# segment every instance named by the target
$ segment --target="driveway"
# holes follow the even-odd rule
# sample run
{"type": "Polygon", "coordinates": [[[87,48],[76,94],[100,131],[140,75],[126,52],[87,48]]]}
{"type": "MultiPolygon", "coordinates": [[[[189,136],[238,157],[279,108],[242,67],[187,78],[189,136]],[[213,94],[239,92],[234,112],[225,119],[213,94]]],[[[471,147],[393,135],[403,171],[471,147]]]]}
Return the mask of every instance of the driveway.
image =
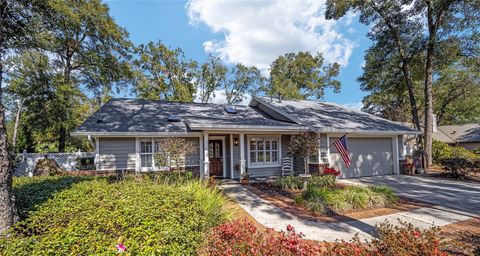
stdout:
{"type": "Polygon", "coordinates": [[[480,183],[470,183],[458,181],[451,181],[434,178],[400,175],[391,175],[387,176],[381,176],[346,179],[343,181],[350,182],[357,182],[365,184],[383,184],[391,187],[396,191],[399,196],[410,198],[430,203],[449,208],[452,208],[468,212],[476,215],[480,214],[480,183]]]}

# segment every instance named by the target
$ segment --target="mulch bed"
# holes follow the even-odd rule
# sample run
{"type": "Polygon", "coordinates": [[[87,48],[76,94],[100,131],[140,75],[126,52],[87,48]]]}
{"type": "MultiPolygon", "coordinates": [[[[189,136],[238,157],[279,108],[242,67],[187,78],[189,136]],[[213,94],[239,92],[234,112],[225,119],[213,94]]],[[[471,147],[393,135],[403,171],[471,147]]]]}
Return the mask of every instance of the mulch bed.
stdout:
{"type": "Polygon", "coordinates": [[[381,208],[350,212],[334,216],[326,216],[312,211],[302,206],[295,203],[294,196],[302,192],[299,190],[284,190],[273,187],[265,183],[256,183],[247,186],[251,191],[255,193],[263,199],[268,201],[283,210],[301,218],[313,221],[324,222],[342,222],[352,220],[363,219],[373,217],[386,215],[426,207],[430,207],[433,205],[426,203],[400,197],[397,205],[389,208],[381,208]]]}
{"type": "Polygon", "coordinates": [[[464,221],[454,223],[441,227],[441,231],[439,235],[442,241],[446,244],[442,249],[454,255],[479,255],[474,252],[477,247],[478,252],[476,253],[480,253],[480,218],[471,218],[471,219],[464,221]]]}
{"type": "Polygon", "coordinates": [[[450,178],[447,176],[446,176],[444,171],[441,166],[434,165],[429,168],[429,173],[423,176],[442,179],[453,181],[457,181],[475,183],[480,183],[480,176],[479,174],[467,177],[466,179],[456,179],[450,178]]]}

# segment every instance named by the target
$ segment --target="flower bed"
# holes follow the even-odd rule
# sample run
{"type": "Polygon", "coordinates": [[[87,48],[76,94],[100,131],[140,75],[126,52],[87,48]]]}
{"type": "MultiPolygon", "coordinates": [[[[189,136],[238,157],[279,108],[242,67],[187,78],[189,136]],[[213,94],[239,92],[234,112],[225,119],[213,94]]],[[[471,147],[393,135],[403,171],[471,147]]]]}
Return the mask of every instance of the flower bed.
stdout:
{"type": "Polygon", "coordinates": [[[376,227],[379,238],[367,243],[362,242],[357,238],[349,242],[341,241],[334,243],[315,243],[311,241],[303,240],[304,235],[300,232],[296,231],[294,227],[288,225],[285,231],[278,233],[270,229],[268,229],[264,232],[256,228],[250,221],[244,220],[237,220],[225,223],[213,229],[200,253],[202,255],[322,255],[404,255],[428,255],[432,256],[447,255],[445,252],[441,251],[441,244],[437,236],[438,228],[433,228],[422,231],[406,223],[401,223],[397,226],[387,223],[383,223],[376,227]]]}
{"type": "Polygon", "coordinates": [[[59,176],[55,177],[14,178],[14,192],[21,220],[12,229],[8,238],[0,239],[0,255],[47,255],[51,254],[66,255],[103,255],[114,254],[119,251],[124,251],[132,255],[190,255],[195,253],[202,242],[207,231],[225,220],[226,214],[223,207],[226,201],[218,190],[208,187],[205,183],[191,180],[188,175],[174,174],[148,177],[142,176],[128,177],[124,180],[117,181],[113,178],[59,176]]]}
{"type": "Polygon", "coordinates": [[[311,211],[330,216],[356,211],[370,209],[380,208],[393,206],[397,204],[398,200],[397,196],[391,188],[384,186],[370,186],[366,187],[356,186],[345,186],[336,184],[334,175],[324,175],[322,176],[314,176],[306,179],[298,177],[282,177],[276,180],[271,186],[279,190],[284,190],[291,194],[297,204],[306,208],[311,211]],[[299,189],[306,186],[304,190],[299,189]]]}

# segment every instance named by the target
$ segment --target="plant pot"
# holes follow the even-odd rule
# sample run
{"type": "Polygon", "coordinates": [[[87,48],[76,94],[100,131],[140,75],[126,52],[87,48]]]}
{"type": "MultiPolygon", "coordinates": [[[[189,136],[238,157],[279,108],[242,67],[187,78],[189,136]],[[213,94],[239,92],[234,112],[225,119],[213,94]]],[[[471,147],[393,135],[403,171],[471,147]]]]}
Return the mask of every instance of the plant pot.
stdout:
{"type": "Polygon", "coordinates": [[[244,185],[248,185],[249,183],[249,178],[241,178],[240,181],[241,184],[244,185]]]}

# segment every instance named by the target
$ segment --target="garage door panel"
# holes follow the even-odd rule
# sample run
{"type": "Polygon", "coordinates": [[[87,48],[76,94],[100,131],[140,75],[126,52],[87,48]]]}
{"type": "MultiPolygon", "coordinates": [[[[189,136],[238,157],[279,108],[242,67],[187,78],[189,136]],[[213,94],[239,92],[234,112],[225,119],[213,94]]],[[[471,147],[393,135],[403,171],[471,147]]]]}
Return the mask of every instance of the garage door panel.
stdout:
{"type": "MultiPolygon", "coordinates": [[[[393,163],[392,142],[392,138],[347,138],[351,161],[350,169],[346,168],[340,155],[336,150],[336,148],[332,145],[330,154],[331,165],[342,172],[341,178],[359,177],[366,176],[384,175],[393,173],[393,163]]],[[[331,143],[332,142],[339,138],[330,138],[331,143]]]]}

